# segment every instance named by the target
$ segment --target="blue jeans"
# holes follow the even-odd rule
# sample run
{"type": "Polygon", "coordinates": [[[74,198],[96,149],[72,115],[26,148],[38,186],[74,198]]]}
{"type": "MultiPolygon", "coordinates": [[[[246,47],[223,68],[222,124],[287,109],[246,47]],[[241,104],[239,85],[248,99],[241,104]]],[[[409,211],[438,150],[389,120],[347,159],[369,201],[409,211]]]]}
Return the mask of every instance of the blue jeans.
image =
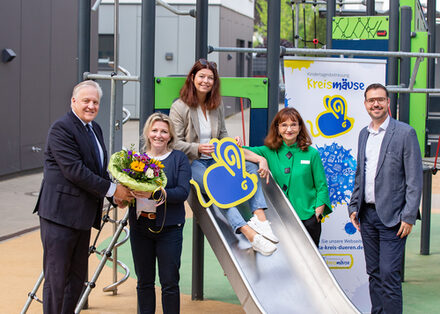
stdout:
{"type": "Polygon", "coordinates": [[[147,228],[158,229],[155,225],[155,221],[141,216],[138,220],[130,218],[130,240],[135,270],[137,277],[137,292],[139,313],[144,314],[154,314],[156,306],[155,288],[156,266],[156,259],[157,261],[162,294],[162,308],[164,314],[178,314],[180,310],[179,270],[181,262],[182,243],[183,237],[183,225],[165,226],[161,232],[156,234],[149,231],[147,228]]]}
{"type": "MultiPolygon", "coordinates": [[[[215,163],[215,159],[197,159],[199,160],[194,160],[191,166],[192,174],[192,178],[198,183],[200,187],[202,192],[206,194],[203,184],[203,176],[205,172],[208,167],[215,163]]],[[[228,209],[221,209],[229,223],[233,229],[236,233],[240,233],[239,229],[247,224],[246,223],[239,211],[236,207],[232,207],[228,209]]],[[[267,207],[261,185],[260,180],[258,180],[257,190],[253,197],[249,199],[249,203],[252,213],[258,209],[266,209],[267,207]]],[[[257,174],[258,166],[251,162],[246,162],[246,171],[251,174],[257,174]]]]}

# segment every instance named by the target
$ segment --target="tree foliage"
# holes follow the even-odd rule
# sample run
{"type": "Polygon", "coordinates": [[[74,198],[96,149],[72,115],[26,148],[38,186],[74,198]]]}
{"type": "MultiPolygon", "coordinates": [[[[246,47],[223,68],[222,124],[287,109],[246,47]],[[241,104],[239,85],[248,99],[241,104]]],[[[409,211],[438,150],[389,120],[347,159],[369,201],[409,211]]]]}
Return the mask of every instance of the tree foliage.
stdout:
{"type": "MultiPolygon", "coordinates": [[[[316,22],[313,5],[308,4],[304,5],[300,4],[298,30],[298,34],[300,37],[298,43],[298,47],[307,47],[312,48],[316,47],[320,48],[325,43],[326,35],[326,20],[322,18],[319,18],[318,6],[316,6],[316,22]],[[315,46],[312,41],[315,37],[319,42],[319,44],[315,46]],[[304,14],[305,16],[305,30],[304,27],[304,14]],[[316,24],[316,36],[315,33],[315,22],[316,24]]],[[[280,25],[280,39],[285,42],[290,42],[293,48],[294,36],[294,26],[293,21],[296,20],[292,6],[290,1],[281,0],[280,25]]],[[[267,8],[267,0],[256,0],[255,11],[255,20],[254,29],[256,41],[253,46],[260,46],[266,44],[260,40],[266,41],[265,40],[267,36],[267,17],[268,13],[267,8]]]]}

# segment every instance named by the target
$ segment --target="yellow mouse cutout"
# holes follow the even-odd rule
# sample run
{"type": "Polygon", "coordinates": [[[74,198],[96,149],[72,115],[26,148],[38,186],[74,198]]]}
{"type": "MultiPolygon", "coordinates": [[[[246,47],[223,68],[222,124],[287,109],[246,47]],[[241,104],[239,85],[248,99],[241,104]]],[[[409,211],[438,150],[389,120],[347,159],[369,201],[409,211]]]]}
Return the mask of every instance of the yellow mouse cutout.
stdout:
{"type": "Polygon", "coordinates": [[[350,131],[354,124],[354,119],[347,116],[347,101],[343,96],[339,95],[333,96],[325,96],[323,99],[323,104],[326,110],[320,113],[316,118],[316,128],[318,132],[317,134],[314,134],[313,129],[313,125],[311,121],[307,120],[310,126],[310,130],[313,137],[321,135],[326,138],[333,138],[344,134],[350,131]]]}
{"type": "Polygon", "coordinates": [[[242,203],[251,198],[255,193],[257,188],[258,178],[255,174],[250,174],[246,171],[244,154],[241,148],[237,145],[235,140],[231,138],[224,138],[220,140],[214,138],[209,142],[214,145],[215,149],[212,156],[216,162],[205,170],[203,178],[203,186],[209,201],[206,203],[197,182],[193,180],[189,182],[195,186],[199,201],[204,207],[208,207],[214,204],[220,208],[226,209],[242,203]]]}

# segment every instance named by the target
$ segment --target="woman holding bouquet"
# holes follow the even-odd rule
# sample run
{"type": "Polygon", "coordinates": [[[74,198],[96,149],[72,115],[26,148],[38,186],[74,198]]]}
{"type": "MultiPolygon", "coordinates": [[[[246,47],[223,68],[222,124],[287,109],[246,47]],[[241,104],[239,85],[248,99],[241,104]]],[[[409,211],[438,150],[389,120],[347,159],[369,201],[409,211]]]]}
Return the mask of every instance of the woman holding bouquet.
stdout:
{"type": "Polygon", "coordinates": [[[190,187],[191,171],[188,159],[184,153],[173,149],[173,144],[176,137],[172,123],[169,117],[160,113],[153,113],[146,122],[143,131],[143,136],[145,143],[145,150],[148,157],[158,160],[164,165],[163,169],[167,178],[167,183],[165,187],[166,197],[166,202],[158,207],[154,199],[158,198],[159,191],[154,193],[146,192],[133,192],[136,197],[136,203],[130,207],[130,238],[135,269],[138,280],[137,285],[137,292],[139,313],[155,313],[156,302],[155,291],[156,263],[157,259],[162,295],[162,305],[163,313],[179,313],[180,309],[179,272],[182,248],[182,233],[185,220],[184,202],[188,196],[190,187]]]}
{"type": "MultiPolygon", "coordinates": [[[[221,139],[228,136],[225,125],[224,110],[220,93],[220,81],[215,63],[200,58],[193,66],[187,76],[185,83],[180,92],[180,98],[171,105],[170,116],[176,128],[176,148],[184,152],[192,162],[191,169],[193,178],[199,185],[205,194],[202,182],[204,173],[208,167],[215,162],[211,155],[215,146],[209,143],[212,138],[221,139]]],[[[258,183],[258,188],[256,193],[249,201],[251,209],[254,215],[247,224],[243,218],[237,208],[221,209],[235,232],[244,234],[251,244],[254,250],[264,255],[271,255],[276,249],[277,238],[273,233],[264,213],[266,204],[260,183],[258,183]]],[[[257,173],[257,165],[250,163],[246,163],[246,168],[249,173],[257,173]]]]}

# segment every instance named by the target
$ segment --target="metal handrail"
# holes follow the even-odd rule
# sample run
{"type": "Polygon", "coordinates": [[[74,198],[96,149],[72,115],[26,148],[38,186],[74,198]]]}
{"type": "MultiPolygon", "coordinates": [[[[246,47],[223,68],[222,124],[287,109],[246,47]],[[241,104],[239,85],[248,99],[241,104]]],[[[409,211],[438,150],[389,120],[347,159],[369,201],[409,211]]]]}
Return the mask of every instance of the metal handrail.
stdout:
{"type": "Polygon", "coordinates": [[[133,76],[119,75],[115,75],[109,74],[111,75],[101,74],[94,74],[87,72],[86,71],[83,75],[84,79],[103,80],[111,80],[130,81],[138,81],[140,80],[139,76],[133,76]]]}
{"type": "MultiPolygon", "coordinates": [[[[118,65],[118,70],[120,71],[127,76],[130,76],[131,78],[131,73],[125,68],[120,65],[118,65]]],[[[107,61],[108,65],[114,68],[114,62],[112,61],[107,61]]],[[[121,83],[124,85],[128,83],[128,80],[124,81],[121,83]]]]}
{"type": "MultiPolygon", "coordinates": [[[[125,273],[125,275],[119,280],[103,288],[104,293],[105,292],[114,291],[116,287],[123,283],[128,279],[130,274],[130,270],[128,266],[123,263],[119,260],[116,260],[116,262],[120,267],[124,269],[125,273]]],[[[114,249],[122,245],[128,241],[130,235],[129,234],[129,229],[126,227],[124,227],[123,230],[125,233],[125,235],[124,239],[118,242],[114,245],[114,249]]],[[[97,254],[101,256],[105,255],[106,253],[106,249],[105,249],[100,252],[94,252],[97,254]]],[[[111,262],[115,261],[114,260],[110,255],[107,259],[111,262]]]]}
{"type": "Polygon", "coordinates": [[[97,10],[100,5],[102,1],[103,0],[96,0],[96,1],[95,3],[91,9],[93,11],[97,11],[97,10]]]}
{"type": "MultiPolygon", "coordinates": [[[[406,52],[398,51],[394,52],[390,51],[375,51],[355,50],[333,49],[324,49],[302,48],[286,48],[280,45],[280,56],[289,55],[300,55],[298,54],[329,56],[339,55],[350,56],[363,56],[386,57],[411,57],[434,58],[440,58],[440,53],[412,52],[406,52]]],[[[267,48],[250,48],[228,47],[218,47],[208,46],[208,53],[217,52],[228,52],[251,53],[267,53],[267,48]]]]}
{"type": "MultiPolygon", "coordinates": [[[[410,81],[407,88],[405,85],[397,86],[387,86],[388,91],[392,93],[415,93],[436,94],[440,94],[440,89],[432,88],[419,88],[415,89],[413,88],[421,60],[422,62],[424,58],[440,58],[440,53],[425,53],[422,47],[419,52],[385,51],[346,50],[342,49],[323,49],[301,48],[287,48],[280,46],[280,56],[293,55],[309,55],[332,56],[338,55],[341,56],[359,56],[382,57],[398,57],[400,58],[413,57],[417,58],[410,81]]],[[[217,52],[228,52],[251,53],[267,53],[267,48],[249,48],[227,47],[218,47],[208,46],[208,53],[217,52]]]]}
{"type": "Polygon", "coordinates": [[[123,107],[122,110],[124,112],[122,113],[126,115],[124,119],[123,117],[122,124],[124,124],[128,121],[130,120],[131,114],[131,113],[127,108],[123,107]]]}
{"type": "Polygon", "coordinates": [[[192,9],[188,11],[183,11],[176,9],[167,3],[161,0],[156,0],[156,4],[157,4],[163,7],[168,10],[177,15],[188,15],[195,18],[196,16],[196,10],[194,9],[192,9]]]}

